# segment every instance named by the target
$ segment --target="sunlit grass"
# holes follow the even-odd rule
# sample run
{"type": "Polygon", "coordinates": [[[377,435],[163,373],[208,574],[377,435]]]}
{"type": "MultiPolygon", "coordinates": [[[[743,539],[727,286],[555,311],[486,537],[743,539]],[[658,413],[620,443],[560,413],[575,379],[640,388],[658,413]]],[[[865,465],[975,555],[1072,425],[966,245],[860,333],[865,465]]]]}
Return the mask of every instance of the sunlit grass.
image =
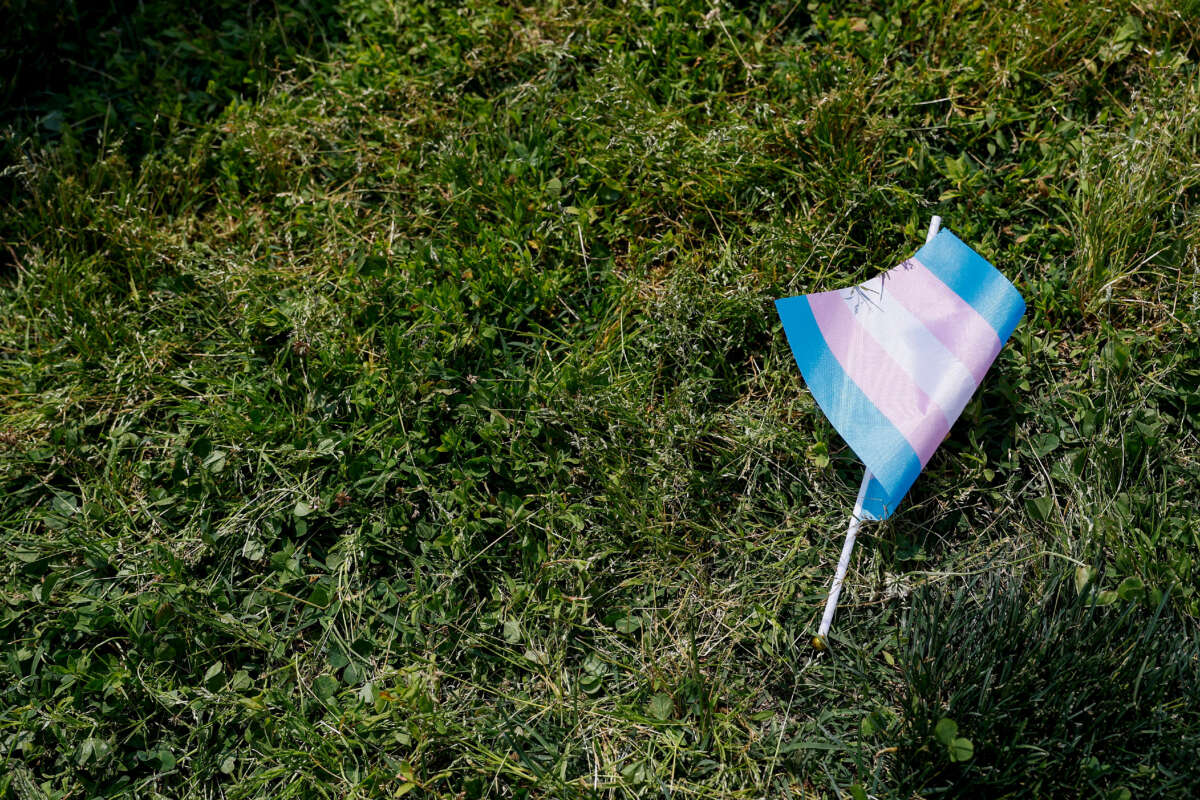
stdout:
{"type": "Polygon", "coordinates": [[[1200,782],[1194,763],[1199,393],[1195,14],[1167,3],[1127,9],[953,3],[879,7],[550,4],[537,8],[354,0],[338,6],[281,3],[201,17],[149,2],[11,26],[5,47],[26,57],[5,86],[15,113],[4,133],[0,240],[0,581],[0,790],[18,797],[646,797],[1189,796],[1200,782]],[[860,281],[912,254],[933,213],[1017,282],[1029,314],[893,521],[864,531],[826,656],[809,647],[861,469],[806,392],[771,307],[773,298],[860,281]],[[945,718],[974,751],[958,761],[935,731],[945,718]]]}

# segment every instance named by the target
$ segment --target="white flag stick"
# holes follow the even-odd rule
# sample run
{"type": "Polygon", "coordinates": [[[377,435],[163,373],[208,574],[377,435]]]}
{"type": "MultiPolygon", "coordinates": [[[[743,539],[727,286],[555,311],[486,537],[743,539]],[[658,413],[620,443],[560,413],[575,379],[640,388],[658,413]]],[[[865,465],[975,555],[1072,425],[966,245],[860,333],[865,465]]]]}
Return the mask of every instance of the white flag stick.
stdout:
{"type": "Polygon", "coordinates": [[[854,546],[857,533],[861,523],[862,508],[868,485],[872,477],[870,470],[866,469],[862,480],[853,512],[850,518],[846,536],[832,586],[828,595],[818,633],[813,640],[814,647],[821,650],[825,649],[825,638],[831,626],[854,546]]]}
{"type": "Polygon", "coordinates": [[[940,228],[941,218],[940,216],[934,215],[931,220],[926,239],[926,243],[932,240],[937,234],[940,228]]]}
{"type": "MultiPolygon", "coordinates": [[[[853,512],[850,518],[846,536],[833,581],[825,606],[818,632],[812,642],[815,648],[823,651],[826,647],[825,639],[830,628],[837,606],[861,521],[862,508],[868,486],[872,476],[869,469],[865,469],[853,512]]],[[[926,239],[926,244],[935,237],[940,228],[941,218],[935,214],[931,220],[926,239]]]]}

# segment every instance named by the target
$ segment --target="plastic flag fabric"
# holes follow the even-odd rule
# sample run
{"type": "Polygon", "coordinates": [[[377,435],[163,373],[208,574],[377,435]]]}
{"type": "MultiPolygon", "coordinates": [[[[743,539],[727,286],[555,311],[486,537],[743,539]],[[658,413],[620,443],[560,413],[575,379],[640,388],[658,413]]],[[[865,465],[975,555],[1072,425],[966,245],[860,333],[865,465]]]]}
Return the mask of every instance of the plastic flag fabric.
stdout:
{"type": "Polygon", "coordinates": [[[885,520],[896,508],[964,408],[1024,313],[1025,301],[1007,278],[945,228],[905,262],[866,282],[847,289],[780,299],[775,302],[793,355],[814,397],[834,427],[873,474],[863,499],[861,518],[885,520]]]}

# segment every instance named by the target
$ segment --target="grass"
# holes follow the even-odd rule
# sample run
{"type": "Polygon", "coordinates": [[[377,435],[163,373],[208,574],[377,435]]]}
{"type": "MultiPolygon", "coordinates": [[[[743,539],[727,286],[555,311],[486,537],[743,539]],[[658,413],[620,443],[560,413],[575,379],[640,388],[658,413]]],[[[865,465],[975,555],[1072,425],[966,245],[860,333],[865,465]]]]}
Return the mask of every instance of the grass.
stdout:
{"type": "Polygon", "coordinates": [[[0,146],[0,547],[0,793],[23,799],[101,797],[1187,797],[1195,794],[1200,452],[1198,9],[1186,1],[1103,7],[1072,0],[1054,4],[547,3],[524,9],[492,2],[223,3],[205,14],[120,1],[47,13],[27,2],[4,33],[6,126],[0,146]],[[809,648],[861,468],[815,407],[787,349],[770,300],[862,280],[913,252],[932,213],[1015,280],[1030,306],[1025,320],[894,520],[863,532],[827,656],[809,648]]]}
{"type": "MultiPolygon", "coordinates": [[[[1097,607],[1097,592],[1058,580],[1037,588],[1008,576],[963,588],[953,597],[925,586],[915,594],[904,628],[910,632],[903,658],[902,705],[908,712],[899,727],[900,772],[914,788],[987,796],[1003,795],[1019,784],[1028,794],[1061,794],[1069,787],[1086,796],[1184,797],[1195,787],[1192,760],[1200,730],[1197,714],[1196,640],[1180,633],[1187,628],[1166,611],[1166,603],[1146,604],[1143,587],[1131,581],[1120,590],[1121,607],[1097,607]],[[971,758],[959,764],[939,753],[935,726],[951,713],[960,732],[969,732],[976,743],[971,758]]],[[[886,723],[885,708],[876,717],[886,723]]]]}

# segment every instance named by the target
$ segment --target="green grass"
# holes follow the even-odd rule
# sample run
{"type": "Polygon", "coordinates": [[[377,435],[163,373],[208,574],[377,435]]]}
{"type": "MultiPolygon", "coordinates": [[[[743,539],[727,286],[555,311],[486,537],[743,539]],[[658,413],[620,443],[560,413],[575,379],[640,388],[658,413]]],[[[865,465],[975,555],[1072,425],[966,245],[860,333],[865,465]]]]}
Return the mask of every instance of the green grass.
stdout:
{"type": "Polygon", "coordinates": [[[1186,797],[1198,794],[1200,442],[1200,8],[1186,0],[1103,7],[1074,0],[1051,4],[549,3],[524,9],[492,2],[222,3],[201,16],[161,1],[57,8],[22,2],[4,32],[6,126],[0,136],[0,583],[0,796],[21,798],[154,797],[1186,797]],[[912,253],[933,213],[1018,283],[1028,316],[893,521],[863,531],[828,655],[809,648],[862,468],[816,408],[789,353],[770,301],[865,279],[912,253]]]}

